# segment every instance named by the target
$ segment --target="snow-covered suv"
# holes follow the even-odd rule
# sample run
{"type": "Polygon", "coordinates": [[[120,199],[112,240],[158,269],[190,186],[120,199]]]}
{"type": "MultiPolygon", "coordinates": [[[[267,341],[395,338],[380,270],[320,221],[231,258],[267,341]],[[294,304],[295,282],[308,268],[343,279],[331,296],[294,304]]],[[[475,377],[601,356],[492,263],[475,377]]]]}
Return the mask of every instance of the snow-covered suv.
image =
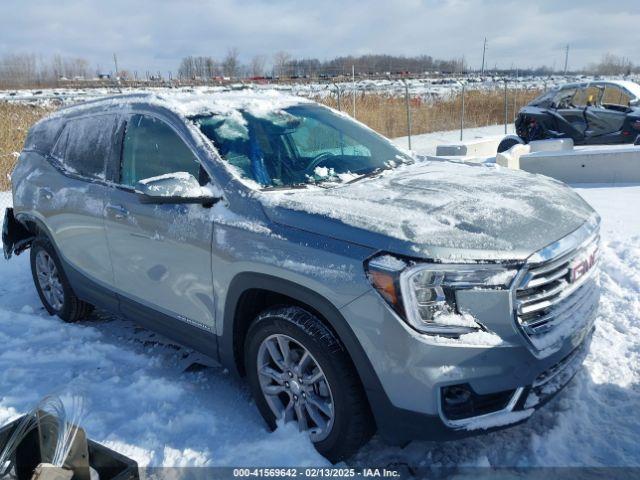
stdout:
{"type": "Polygon", "coordinates": [[[385,439],[400,443],[419,438],[449,438],[520,422],[567,383],[581,363],[593,326],[598,300],[596,269],[600,218],[577,194],[553,179],[495,167],[426,160],[413,156],[349,117],[309,101],[272,92],[230,91],[119,96],[63,109],[32,127],[12,177],[14,209],[6,212],[3,236],[6,257],[30,247],[34,282],[45,308],[68,322],[80,320],[97,307],[114,311],[213,357],[238,374],[247,377],[259,410],[273,429],[279,419],[296,421],[325,456],[334,461],[354,453],[377,430],[385,439]]]}

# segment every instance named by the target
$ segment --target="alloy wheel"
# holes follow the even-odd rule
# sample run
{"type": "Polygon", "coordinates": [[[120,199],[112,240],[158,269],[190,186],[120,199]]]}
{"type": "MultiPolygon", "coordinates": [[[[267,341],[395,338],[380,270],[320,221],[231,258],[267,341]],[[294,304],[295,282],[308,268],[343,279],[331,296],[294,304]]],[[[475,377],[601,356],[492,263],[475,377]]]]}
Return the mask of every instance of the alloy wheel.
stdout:
{"type": "Polygon", "coordinates": [[[39,250],[36,256],[36,270],[38,282],[41,290],[45,298],[49,304],[54,310],[59,312],[63,308],[64,300],[64,291],[57,268],[51,256],[44,250],[39,250]]]}
{"type": "Polygon", "coordinates": [[[334,405],[332,393],[325,375],[315,358],[302,344],[287,335],[275,334],[263,340],[258,351],[257,361],[258,375],[261,389],[268,404],[277,419],[286,421],[296,421],[300,431],[308,431],[312,441],[317,442],[325,439],[330,434],[334,421],[334,405]]]}

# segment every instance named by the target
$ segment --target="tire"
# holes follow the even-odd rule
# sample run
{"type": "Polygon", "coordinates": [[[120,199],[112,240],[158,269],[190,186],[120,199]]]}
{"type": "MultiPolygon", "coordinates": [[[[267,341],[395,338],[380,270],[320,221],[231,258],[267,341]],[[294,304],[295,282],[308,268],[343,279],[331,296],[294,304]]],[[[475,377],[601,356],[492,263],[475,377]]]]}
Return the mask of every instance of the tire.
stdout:
{"type": "Polygon", "coordinates": [[[64,273],[61,263],[51,242],[46,237],[40,236],[33,241],[30,254],[31,268],[34,283],[42,304],[50,315],[56,315],[66,322],[75,322],[85,318],[93,311],[93,306],[79,299],[74,293],[64,273]],[[47,266],[52,274],[48,275],[49,282],[45,278],[44,269],[38,266],[38,262],[46,262],[47,266]]]}
{"type": "Polygon", "coordinates": [[[517,144],[521,144],[525,143],[519,138],[511,137],[505,137],[500,143],[497,149],[497,153],[502,153],[508,150],[517,144]]]}
{"type": "Polygon", "coordinates": [[[297,423],[301,430],[297,405],[305,416],[310,438],[318,452],[334,463],[349,457],[366,443],[375,430],[375,426],[364,391],[348,353],[328,328],[314,315],[299,307],[276,307],[263,312],[254,320],[247,333],[244,352],[245,366],[250,388],[259,410],[270,428],[275,431],[278,421],[287,411],[278,418],[272,405],[279,402],[293,404],[293,408],[289,412],[289,418],[297,423]],[[285,369],[278,368],[267,346],[277,346],[283,337],[287,341],[291,359],[300,360],[305,349],[309,354],[305,363],[306,373],[298,370],[289,379],[285,369]],[[269,358],[270,366],[276,374],[282,373],[279,380],[258,373],[258,362],[265,366],[265,358],[269,358]],[[279,397],[269,396],[263,392],[263,384],[271,381],[276,389],[284,388],[279,397]],[[313,423],[311,411],[315,411],[314,419],[321,413],[321,420],[327,420],[325,430],[318,427],[322,422],[313,423]],[[324,379],[311,386],[309,381],[320,373],[324,375],[324,379]],[[327,419],[324,414],[330,402],[332,418],[327,419]],[[314,407],[322,403],[325,410],[314,407]],[[295,392],[299,393],[298,400],[294,402],[295,392]],[[281,378],[287,385],[283,388],[281,378]],[[311,368],[314,361],[317,368],[311,368]]]}

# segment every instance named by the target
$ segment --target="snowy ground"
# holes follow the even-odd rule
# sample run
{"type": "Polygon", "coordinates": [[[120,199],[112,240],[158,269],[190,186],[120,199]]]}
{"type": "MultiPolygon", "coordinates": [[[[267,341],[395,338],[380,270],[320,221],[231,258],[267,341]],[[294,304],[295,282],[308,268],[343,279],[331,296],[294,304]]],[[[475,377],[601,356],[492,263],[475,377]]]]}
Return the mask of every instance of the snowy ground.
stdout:
{"type": "MultiPolygon", "coordinates": [[[[290,426],[268,434],[245,386],[218,368],[193,368],[201,360],[196,354],[120,318],[100,312],[81,324],[68,325],[45,313],[33,288],[27,254],[6,262],[0,259],[0,425],[30,409],[42,396],[70,386],[85,393],[89,414],[83,423],[90,437],[134,458],[141,466],[232,465],[326,465],[304,436],[290,426]]],[[[637,413],[640,406],[640,221],[636,208],[640,203],[640,185],[618,186],[594,185],[575,188],[603,216],[602,297],[597,329],[585,367],[559,396],[532,417],[526,424],[503,431],[451,443],[415,442],[403,449],[385,446],[376,437],[350,462],[359,466],[399,464],[418,466],[490,465],[495,466],[640,466],[640,417],[637,413]]],[[[0,207],[11,198],[0,192],[0,207]]]]}

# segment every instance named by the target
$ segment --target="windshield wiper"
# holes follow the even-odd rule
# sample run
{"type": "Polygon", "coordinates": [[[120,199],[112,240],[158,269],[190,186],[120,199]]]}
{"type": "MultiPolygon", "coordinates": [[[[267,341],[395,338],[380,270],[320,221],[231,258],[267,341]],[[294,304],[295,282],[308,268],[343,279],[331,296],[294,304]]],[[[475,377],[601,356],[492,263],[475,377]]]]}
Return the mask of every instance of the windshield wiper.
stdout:
{"type": "Polygon", "coordinates": [[[280,190],[293,189],[307,189],[309,184],[303,183],[297,183],[299,184],[283,185],[275,186],[275,185],[263,187],[261,190],[264,191],[280,190]]]}
{"type": "Polygon", "coordinates": [[[382,168],[377,168],[349,181],[344,184],[346,185],[351,184],[363,179],[374,177],[378,175],[388,169],[382,168]]]}

